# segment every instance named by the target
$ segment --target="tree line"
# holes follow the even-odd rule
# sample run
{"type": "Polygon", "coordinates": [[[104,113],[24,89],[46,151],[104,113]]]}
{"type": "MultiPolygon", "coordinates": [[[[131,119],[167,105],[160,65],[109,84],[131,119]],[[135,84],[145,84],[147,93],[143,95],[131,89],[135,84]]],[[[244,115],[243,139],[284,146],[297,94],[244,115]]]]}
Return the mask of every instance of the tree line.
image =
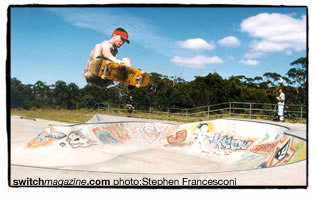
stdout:
{"type": "Polygon", "coordinates": [[[130,95],[133,96],[137,109],[147,109],[150,107],[163,109],[168,108],[189,108],[227,102],[276,103],[277,88],[282,86],[286,95],[286,103],[291,104],[307,104],[307,73],[308,63],[306,57],[301,57],[291,63],[291,66],[285,76],[272,72],[267,72],[261,76],[257,76],[253,78],[247,77],[243,75],[231,76],[226,79],[222,78],[218,73],[210,73],[205,76],[195,76],[195,79],[191,81],[185,81],[184,79],[171,77],[155,73],[150,73],[151,77],[151,84],[149,88],[132,88],[123,84],[112,82],[114,83],[107,88],[100,89],[96,87],[87,85],[81,89],[74,83],[67,83],[63,81],[57,81],[52,85],[48,85],[44,82],[38,81],[34,84],[24,84],[16,78],[11,78],[10,83],[10,100],[11,108],[21,108],[25,109],[38,108],[70,109],[93,108],[96,103],[108,103],[118,105],[125,105],[130,95]]]}

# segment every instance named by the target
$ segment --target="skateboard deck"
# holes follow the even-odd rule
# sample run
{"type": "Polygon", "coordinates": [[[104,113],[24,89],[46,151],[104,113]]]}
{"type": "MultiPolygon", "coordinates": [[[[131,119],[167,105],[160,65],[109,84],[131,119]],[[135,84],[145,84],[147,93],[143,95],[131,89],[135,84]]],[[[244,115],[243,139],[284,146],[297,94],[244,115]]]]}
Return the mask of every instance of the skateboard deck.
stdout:
{"type": "Polygon", "coordinates": [[[92,74],[97,76],[105,80],[105,79],[120,82],[137,87],[145,87],[149,84],[150,80],[150,75],[147,73],[139,69],[133,67],[119,66],[119,64],[108,60],[102,59],[96,59],[91,61],[89,68],[92,74]]]}

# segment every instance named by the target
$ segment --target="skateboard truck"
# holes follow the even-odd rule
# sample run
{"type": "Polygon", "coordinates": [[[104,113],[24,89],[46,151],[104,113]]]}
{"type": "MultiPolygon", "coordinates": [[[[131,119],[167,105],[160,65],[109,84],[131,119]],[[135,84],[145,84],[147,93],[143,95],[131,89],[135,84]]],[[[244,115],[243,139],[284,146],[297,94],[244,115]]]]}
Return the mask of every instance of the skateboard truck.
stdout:
{"type": "Polygon", "coordinates": [[[136,76],[136,81],[141,81],[142,80],[142,76],[138,76],[137,78],[136,76]]]}
{"type": "Polygon", "coordinates": [[[102,79],[106,79],[106,74],[108,71],[109,70],[108,67],[110,63],[111,62],[106,62],[106,63],[105,67],[102,67],[102,72],[103,74],[101,76],[102,79]]]}
{"type": "Polygon", "coordinates": [[[143,77],[144,76],[142,76],[144,72],[142,70],[141,75],[141,76],[136,77],[136,81],[137,81],[136,87],[138,88],[142,85],[140,85],[142,81],[143,77]]]}

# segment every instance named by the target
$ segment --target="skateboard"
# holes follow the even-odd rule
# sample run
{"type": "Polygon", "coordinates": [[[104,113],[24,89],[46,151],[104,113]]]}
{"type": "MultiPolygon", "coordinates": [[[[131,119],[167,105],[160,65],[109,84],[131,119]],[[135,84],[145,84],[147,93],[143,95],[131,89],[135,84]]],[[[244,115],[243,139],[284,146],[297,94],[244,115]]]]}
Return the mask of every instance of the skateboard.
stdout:
{"type": "Polygon", "coordinates": [[[89,68],[92,74],[101,78],[104,79],[121,82],[138,88],[141,87],[145,87],[149,84],[150,80],[150,75],[147,73],[139,69],[132,67],[121,66],[117,63],[104,59],[96,59],[91,61],[89,68]]]}

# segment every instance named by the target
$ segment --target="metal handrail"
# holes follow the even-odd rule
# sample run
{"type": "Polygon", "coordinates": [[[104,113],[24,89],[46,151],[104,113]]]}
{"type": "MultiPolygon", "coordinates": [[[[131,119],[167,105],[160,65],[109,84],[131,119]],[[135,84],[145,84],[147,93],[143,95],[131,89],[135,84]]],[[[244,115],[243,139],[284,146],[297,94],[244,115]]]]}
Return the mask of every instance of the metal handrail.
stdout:
{"type": "MultiPolygon", "coordinates": [[[[194,116],[198,115],[207,117],[208,118],[217,115],[221,115],[219,116],[225,115],[230,116],[237,115],[255,117],[261,116],[262,117],[266,117],[270,115],[270,112],[275,112],[277,104],[267,103],[260,103],[238,102],[228,102],[196,107],[192,108],[166,108],[162,111],[157,108],[154,109],[150,107],[148,110],[137,110],[138,112],[149,113],[150,115],[155,114],[163,114],[170,118],[171,115],[177,118],[180,116],[184,117],[186,119],[190,116],[194,116]],[[206,109],[207,110],[202,110],[198,111],[197,109],[206,109]],[[236,106],[238,105],[247,105],[245,106],[236,106]],[[261,108],[260,108],[256,105],[261,105],[261,108]],[[172,111],[177,110],[177,113],[172,111]],[[239,114],[235,112],[238,110],[239,114]],[[226,104],[227,106],[221,106],[226,104]]],[[[305,119],[305,116],[307,108],[305,105],[297,105],[285,104],[288,106],[300,107],[301,110],[286,110],[292,113],[299,114],[299,119],[305,119]]],[[[114,108],[118,106],[118,111],[123,111],[122,105],[117,105],[106,103],[96,103],[93,108],[100,108],[100,105],[106,105],[108,113],[110,112],[110,108],[114,106],[114,108]]],[[[104,108],[106,107],[101,107],[104,108]]]]}

